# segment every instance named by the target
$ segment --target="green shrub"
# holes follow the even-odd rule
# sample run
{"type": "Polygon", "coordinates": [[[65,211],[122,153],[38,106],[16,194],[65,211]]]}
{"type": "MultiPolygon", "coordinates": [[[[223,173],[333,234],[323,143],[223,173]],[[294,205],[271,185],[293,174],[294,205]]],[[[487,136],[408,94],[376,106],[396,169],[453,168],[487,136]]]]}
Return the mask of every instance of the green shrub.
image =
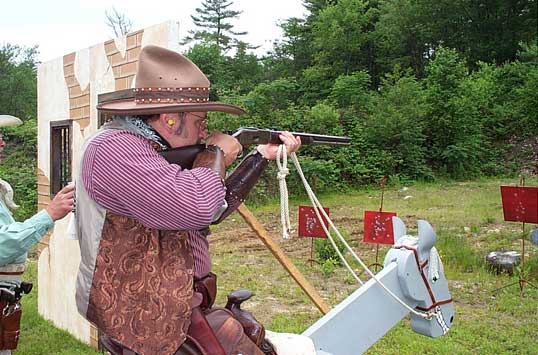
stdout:
{"type": "Polygon", "coordinates": [[[16,203],[21,207],[13,212],[15,219],[21,221],[27,219],[37,212],[37,181],[36,168],[37,164],[36,160],[37,152],[37,124],[35,119],[30,119],[25,121],[23,125],[4,129],[4,138],[7,143],[3,154],[4,158],[0,164],[0,177],[8,182],[12,185],[14,192],[14,199],[16,203]]]}
{"type": "Polygon", "coordinates": [[[321,270],[324,276],[328,277],[332,276],[337,266],[339,266],[341,263],[339,259],[340,258],[336,259],[330,258],[324,261],[321,265],[321,270]]]}
{"type": "MultiPolygon", "coordinates": [[[[318,261],[323,265],[329,260],[330,260],[338,266],[342,266],[342,262],[336,251],[328,239],[316,238],[314,242],[314,249],[316,253],[318,261]]],[[[334,238],[335,242],[340,252],[343,254],[344,248],[345,248],[342,242],[335,237],[334,238]]]]}

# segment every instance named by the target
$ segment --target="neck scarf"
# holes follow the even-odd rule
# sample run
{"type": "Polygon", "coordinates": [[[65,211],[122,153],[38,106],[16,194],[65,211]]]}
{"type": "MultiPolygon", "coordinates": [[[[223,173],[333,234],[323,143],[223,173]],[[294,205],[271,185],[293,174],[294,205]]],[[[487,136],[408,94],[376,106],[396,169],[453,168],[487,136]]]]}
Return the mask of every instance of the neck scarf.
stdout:
{"type": "Polygon", "coordinates": [[[102,129],[118,129],[127,130],[143,137],[156,143],[160,146],[161,150],[165,150],[170,148],[170,145],[166,142],[162,136],[143,120],[136,116],[114,116],[112,120],[106,123],[102,127],[102,129]]]}

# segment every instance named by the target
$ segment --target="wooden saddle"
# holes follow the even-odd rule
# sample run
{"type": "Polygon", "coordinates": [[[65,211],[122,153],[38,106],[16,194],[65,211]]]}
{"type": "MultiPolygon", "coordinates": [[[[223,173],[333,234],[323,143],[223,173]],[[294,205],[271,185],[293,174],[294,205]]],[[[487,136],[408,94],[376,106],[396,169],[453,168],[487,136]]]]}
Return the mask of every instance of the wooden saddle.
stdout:
{"type": "MultiPolygon", "coordinates": [[[[241,304],[252,297],[252,293],[247,290],[232,291],[228,296],[228,302],[224,308],[213,306],[216,296],[216,285],[217,277],[212,273],[203,279],[195,281],[194,286],[195,291],[193,296],[191,321],[186,340],[176,352],[175,355],[235,355],[239,354],[248,355],[277,355],[272,346],[265,338],[265,329],[250,312],[241,309],[241,304]]],[[[139,355],[103,333],[99,335],[99,347],[113,355],[139,355]]]]}

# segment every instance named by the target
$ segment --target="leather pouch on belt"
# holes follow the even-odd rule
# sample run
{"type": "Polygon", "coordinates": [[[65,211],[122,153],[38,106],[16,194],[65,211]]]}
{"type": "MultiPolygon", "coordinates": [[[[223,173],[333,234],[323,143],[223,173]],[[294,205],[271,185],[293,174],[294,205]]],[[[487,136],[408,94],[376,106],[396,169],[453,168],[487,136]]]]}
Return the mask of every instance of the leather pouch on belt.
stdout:
{"type": "Polygon", "coordinates": [[[195,280],[194,285],[194,290],[199,293],[204,297],[200,306],[202,310],[205,310],[211,308],[216,298],[217,288],[217,277],[214,273],[209,273],[209,275],[199,280],[195,280]]]}
{"type": "Polygon", "coordinates": [[[21,316],[22,312],[20,308],[5,316],[0,315],[0,350],[12,350],[17,348],[18,341],[20,333],[20,324],[21,316]]]}

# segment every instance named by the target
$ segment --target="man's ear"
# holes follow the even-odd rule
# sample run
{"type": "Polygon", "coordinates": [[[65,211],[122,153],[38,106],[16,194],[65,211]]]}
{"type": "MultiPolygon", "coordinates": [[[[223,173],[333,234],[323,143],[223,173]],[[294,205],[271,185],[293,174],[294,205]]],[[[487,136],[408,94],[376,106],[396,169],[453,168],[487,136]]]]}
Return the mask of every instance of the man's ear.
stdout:
{"type": "Polygon", "coordinates": [[[164,114],[160,114],[159,120],[162,121],[159,123],[165,127],[169,129],[170,129],[175,125],[176,121],[176,120],[173,114],[163,113],[164,114]]]}

